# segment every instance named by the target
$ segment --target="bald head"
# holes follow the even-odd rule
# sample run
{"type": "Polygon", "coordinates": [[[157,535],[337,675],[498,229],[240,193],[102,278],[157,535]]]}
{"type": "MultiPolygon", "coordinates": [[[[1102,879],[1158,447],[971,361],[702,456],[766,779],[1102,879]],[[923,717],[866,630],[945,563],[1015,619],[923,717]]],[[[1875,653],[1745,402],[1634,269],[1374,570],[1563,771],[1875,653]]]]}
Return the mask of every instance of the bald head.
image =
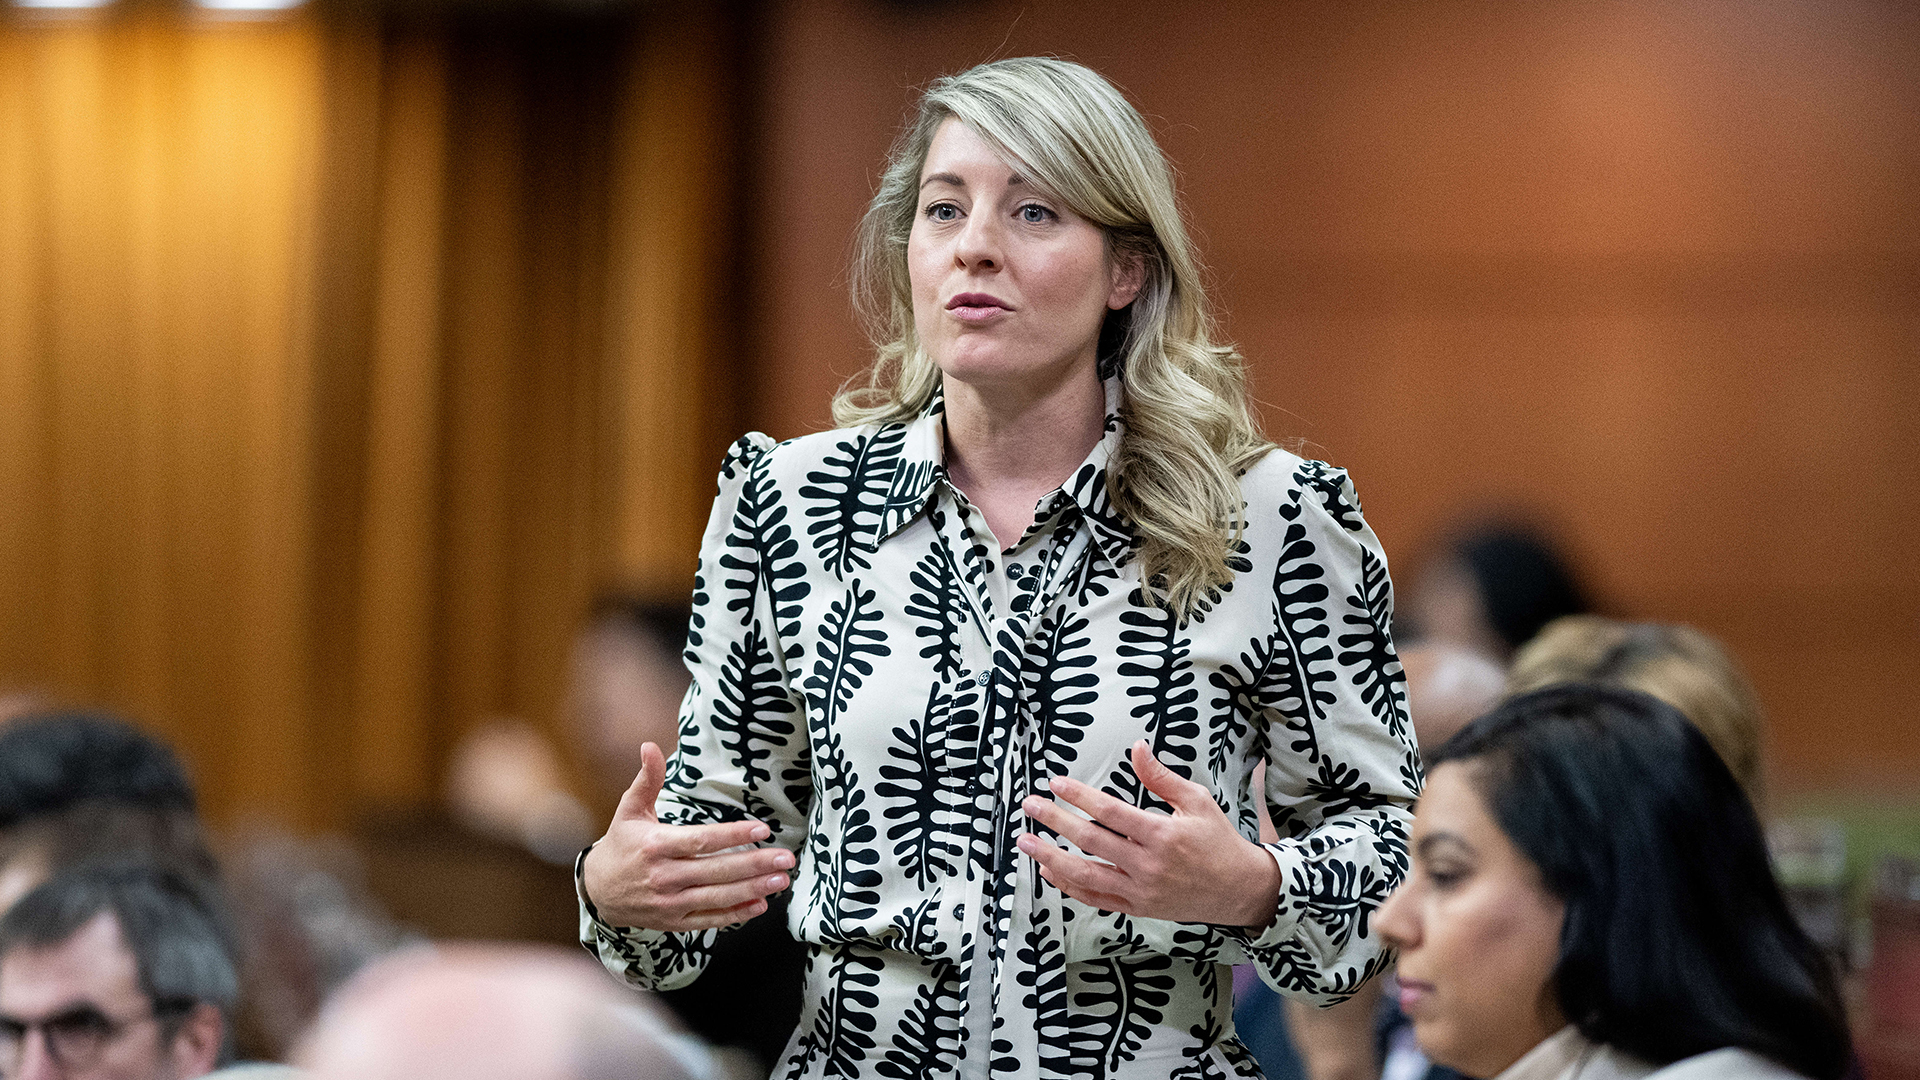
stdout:
{"type": "Polygon", "coordinates": [[[1402,647],[1398,652],[1406,674],[1410,711],[1418,744],[1424,752],[1431,752],[1462,727],[1498,702],[1504,691],[1505,675],[1501,667],[1474,651],[1458,645],[1436,642],[1427,642],[1402,647]]]}
{"type": "Polygon", "coordinates": [[[318,1080],[652,1080],[706,1080],[712,1064],[701,1044],[673,1028],[644,999],[617,986],[589,959],[556,948],[475,946],[441,946],[407,952],[376,963],[356,978],[331,1002],[298,1057],[318,1080]]]}

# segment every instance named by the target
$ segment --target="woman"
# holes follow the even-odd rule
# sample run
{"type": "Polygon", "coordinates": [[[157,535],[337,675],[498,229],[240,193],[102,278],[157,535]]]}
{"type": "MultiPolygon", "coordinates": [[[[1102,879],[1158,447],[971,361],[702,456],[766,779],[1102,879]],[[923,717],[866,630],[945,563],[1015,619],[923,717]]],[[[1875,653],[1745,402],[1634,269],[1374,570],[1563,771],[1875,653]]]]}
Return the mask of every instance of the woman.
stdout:
{"type": "Polygon", "coordinates": [[[1764,810],[1764,719],[1755,689],[1728,651],[1708,634],[1686,625],[1624,622],[1596,615],[1570,615],[1555,620],[1516,653],[1508,673],[1507,691],[1511,696],[1563,682],[1597,682],[1646,692],[1678,708],[1700,730],[1728,766],[1758,812],[1764,810]]]}
{"type": "Polygon", "coordinates": [[[1590,603],[1572,567],[1550,538],[1531,527],[1516,523],[1488,522],[1454,534],[1417,579],[1404,610],[1407,620],[1422,638],[1462,646],[1503,664],[1553,619],[1590,610],[1590,603]]]}
{"type": "Polygon", "coordinates": [[[1405,870],[1405,827],[1419,778],[1387,627],[1391,602],[1385,563],[1344,473],[1271,449],[1254,428],[1236,353],[1215,342],[1165,160],[1135,110],[1102,78],[1078,64],[1031,58],[999,61],[935,83],[893,154],[863,225],[858,273],[880,344],[870,384],[835,402],[841,429],[780,444],[749,435],[729,455],[702,555],[687,655],[694,676],[671,769],[653,751],[605,836],[579,862],[584,939],[630,982],[670,988],[698,974],[718,928],[753,916],[792,881],[791,929],[810,949],[806,1004],[779,1075],[1033,1077],[1257,1076],[1232,1034],[1229,965],[1251,959],[1285,990],[1328,1001],[1350,993],[1383,962],[1367,917],[1405,870]],[[1265,796],[1284,840],[1258,846],[1249,773],[1265,757],[1265,796]]]}
{"type": "Polygon", "coordinates": [[[1375,917],[1380,933],[1399,950],[1400,995],[1422,1049],[1435,1061],[1473,1076],[1513,1080],[1713,1080],[1720,1077],[1835,1080],[1848,1066],[1850,1044],[1832,972],[1792,918],[1772,877],[1760,826],[1732,774],[1697,729],[1672,707],[1638,691],[1572,683],[1517,697],[1469,725],[1429,758],[1429,781],[1413,827],[1413,870],[1375,917]]]}

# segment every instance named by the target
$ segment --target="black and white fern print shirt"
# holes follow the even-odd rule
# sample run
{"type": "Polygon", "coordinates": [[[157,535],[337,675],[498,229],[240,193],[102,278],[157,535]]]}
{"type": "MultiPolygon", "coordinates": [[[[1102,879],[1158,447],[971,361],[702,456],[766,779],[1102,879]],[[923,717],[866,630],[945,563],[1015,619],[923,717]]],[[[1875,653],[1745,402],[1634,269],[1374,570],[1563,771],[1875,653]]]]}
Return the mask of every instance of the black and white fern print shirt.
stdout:
{"type": "MultiPolygon", "coordinates": [[[[1407,823],[1421,780],[1388,626],[1392,598],[1385,561],[1343,471],[1275,449],[1242,477],[1248,522],[1231,583],[1183,624],[1141,598],[1129,527],[1109,504],[1104,467],[1121,436],[1118,382],[1108,381],[1107,435],[1067,483],[1038,506],[1034,526],[1005,552],[942,468],[943,410],[938,398],[914,423],[831,431],[779,444],[753,433],[731,448],[702,550],[686,657],[694,675],[660,805],[661,820],[689,824],[757,817],[797,856],[789,929],[810,947],[804,1010],[777,1076],[788,1078],[1137,1078],[1259,1076],[1232,1033],[1230,964],[1252,961],[1277,989],[1321,1002],[1350,993],[1385,962],[1368,918],[1405,872],[1407,823]],[[1063,773],[1142,806],[1168,809],[1134,778],[1127,749],[1142,736],[1174,770],[1210,787],[1246,837],[1257,836],[1250,770],[1267,759],[1265,797],[1284,840],[1269,846],[1285,882],[1273,922],[1260,931],[1105,914],[1062,895],[1014,845],[1030,825],[1018,805],[1063,773]]],[[[582,938],[615,973],[640,986],[673,988],[699,975],[716,932],[669,933],[610,927],[582,895],[582,938]]]]}

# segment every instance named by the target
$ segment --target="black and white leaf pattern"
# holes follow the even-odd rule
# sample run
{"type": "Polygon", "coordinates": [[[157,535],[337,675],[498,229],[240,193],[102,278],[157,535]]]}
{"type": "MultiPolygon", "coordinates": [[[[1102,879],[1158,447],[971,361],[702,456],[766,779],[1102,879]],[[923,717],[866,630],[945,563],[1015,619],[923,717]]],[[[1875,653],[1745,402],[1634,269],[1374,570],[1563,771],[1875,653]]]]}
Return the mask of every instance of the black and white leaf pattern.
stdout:
{"type": "Polygon", "coordinates": [[[958,1058],[961,1012],[964,1006],[963,989],[953,964],[937,960],[926,981],[921,984],[891,1036],[891,1045],[873,1070],[889,1080],[924,1080],[953,1072],[958,1058]]]}
{"type": "Polygon", "coordinates": [[[888,804],[882,815],[889,823],[885,837],[894,844],[891,850],[897,868],[918,888],[929,888],[937,877],[958,874],[961,852],[943,830],[943,813],[951,804],[942,786],[941,739],[927,728],[948,717],[944,686],[938,683],[929,690],[930,698],[925,713],[894,729],[886,753],[893,763],[880,766],[881,781],[874,790],[888,804]]]}
{"type": "Polygon", "coordinates": [[[809,965],[809,977],[818,969],[824,986],[818,1005],[802,1021],[803,1034],[789,1059],[788,1066],[795,1075],[804,1074],[815,1060],[822,1062],[821,1071],[828,1076],[859,1076],[867,1053],[875,1048],[883,959],[860,949],[839,949],[823,956],[816,953],[809,965]]]}
{"type": "Polygon", "coordinates": [[[836,444],[822,459],[819,468],[807,472],[807,482],[797,493],[806,502],[807,529],[822,571],[841,579],[851,570],[871,567],[864,548],[879,524],[899,462],[906,431],[904,426],[892,425],[873,430],[865,429],[836,444]]]}
{"type": "Polygon", "coordinates": [[[1080,988],[1071,995],[1074,1014],[1076,1064],[1084,1068],[1090,1065],[1095,1076],[1112,1076],[1120,1072],[1124,1064],[1134,1058],[1164,1019],[1178,981],[1174,975],[1174,960],[1165,956],[1152,956],[1139,960],[1109,959],[1086,962],[1078,980],[1080,988]]]}
{"type": "MultiPolygon", "coordinates": [[[[1420,778],[1387,625],[1392,605],[1385,560],[1343,472],[1274,450],[1242,476],[1246,528],[1230,550],[1233,579],[1180,621],[1143,596],[1130,523],[1114,509],[1105,465],[1124,436],[1113,382],[1106,439],[1039,510],[1034,527],[1004,551],[941,467],[942,404],[911,423],[818,434],[782,444],[749,435],[729,450],[698,568],[686,658],[695,676],[659,810],[664,821],[691,823],[761,818],[798,857],[791,920],[809,947],[806,1008],[779,1080],[834,1077],[921,1080],[981,1066],[965,1055],[984,1049],[989,1080],[1253,1080],[1259,1072],[1230,1032],[1231,996],[1219,962],[1246,954],[1275,985],[1322,1001],[1348,994],[1384,962],[1370,914],[1406,871],[1406,820],[1420,778]],[[1014,846],[1028,826],[1019,799],[1067,774],[1157,812],[1167,809],[1134,779],[1127,747],[1142,737],[1179,773],[1208,786],[1245,835],[1253,834],[1254,801],[1266,797],[1281,834],[1279,916],[1260,934],[1101,912],[1060,896],[1014,846]],[[1251,765],[1265,759],[1270,790],[1249,789],[1251,765]],[[971,1000],[972,971],[989,981],[983,1003],[971,1000]]],[[[583,937],[619,975],[643,987],[683,985],[704,966],[716,933],[665,933],[610,926],[584,906],[583,937]]]]}
{"type": "Polygon", "coordinates": [[[970,615],[961,591],[956,570],[949,553],[942,549],[927,552],[916,561],[907,576],[912,589],[904,610],[913,622],[915,637],[923,642],[919,655],[930,662],[935,678],[946,679],[957,673],[962,661],[960,639],[970,615]]]}
{"type": "Polygon", "coordinates": [[[1392,615],[1391,589],[1385,562],[1363,548],[1360,552],[1360,574],[1346,598],[1348,610],[1341,621],[1349,630],[1338,637],[1338,663],[1353,672],[1352,680],[1374,715],[1397,736],[1403,734],[1407,725],[1405,694],[1397,678],[1400,666],[1388,633],[1392,615]]]}

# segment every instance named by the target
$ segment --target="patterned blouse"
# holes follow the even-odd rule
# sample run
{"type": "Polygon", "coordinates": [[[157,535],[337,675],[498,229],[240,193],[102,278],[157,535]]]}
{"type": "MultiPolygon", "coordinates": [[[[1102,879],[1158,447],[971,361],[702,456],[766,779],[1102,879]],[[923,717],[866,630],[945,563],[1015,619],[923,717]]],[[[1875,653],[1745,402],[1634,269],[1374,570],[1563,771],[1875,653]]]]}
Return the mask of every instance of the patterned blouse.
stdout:
{"type": "MultiPolygon", "coordinates": [[[[1321,1002],[1346,996],[1386,962],[1368,917],[1405,873],[1407,823],[1421,780],[1388,626],[1392,602],[1386,563],[1343,471],[1274,449],[1242,477],[1249,523],[1232,563],[1237,576],[1183,623],[1142,600],[1130,529],[1109,503],[1104,467],[1120,440],[1119,384],[1109,379],[1106,435],[1069,481],[1038,505],[1033,527],[1004,552],[942,466],[944,407],[937,398],[915,422],[830,431],[778,444],[752,433],[731,448],[702,548],[686,659],[694,675],[659,808],[662,821],[689,824],[759,818],[797,858],[788,927],[808,948],[805,1007],[776,1077],[1011,1078],[1259,1077],[1233,1033],[1230,965],[1251,961],[1276,989],[1321,1002]],[[1265,797],[1283,840],[1268,846],[1285,883],[1271,924],[1256,930],[1107,914],[1062,895],[1017,848],[1021,798],[1066,774],[1143,807],[1169,809],[1135,779],[1127,749],[1142,736],[1175,771],[1208,786],[1247,838],[1258,836],[1250,773],[1265,758],[1265,797]]],[[[657,932],[606,925],[582,892],[582,938],[616,974],[641,987],[674,988],[699,975],[717,932],[657,932]]]]}

